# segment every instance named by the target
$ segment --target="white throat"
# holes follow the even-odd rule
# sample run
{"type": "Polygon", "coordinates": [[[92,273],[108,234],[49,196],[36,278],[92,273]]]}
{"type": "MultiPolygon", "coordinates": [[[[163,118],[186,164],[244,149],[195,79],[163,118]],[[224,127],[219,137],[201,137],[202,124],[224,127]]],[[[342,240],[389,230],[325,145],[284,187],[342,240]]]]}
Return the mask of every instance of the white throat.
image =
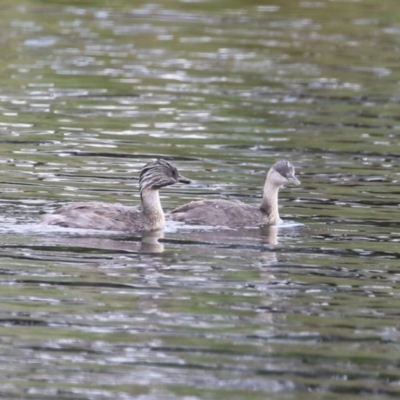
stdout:
{"type": "Polygon", "coordinates": [[[143,189],[141,192],[142,205],[143,213],[152,223],[156,223],[159,225],[163,226],[165,222],[165,219],[159,196],[159,191],[156,189],[143,189]]]}
{"type": "Polygon", "coordinates": [[[275,185],[271,183],[267,179],[265,183],[263,192],[263,196],[260,208],[265,212],[266,212],[268,216],[271,223],[275,224],[280,222],[279,210],[278,203],[278,196],[280,185],[275,185]]]}

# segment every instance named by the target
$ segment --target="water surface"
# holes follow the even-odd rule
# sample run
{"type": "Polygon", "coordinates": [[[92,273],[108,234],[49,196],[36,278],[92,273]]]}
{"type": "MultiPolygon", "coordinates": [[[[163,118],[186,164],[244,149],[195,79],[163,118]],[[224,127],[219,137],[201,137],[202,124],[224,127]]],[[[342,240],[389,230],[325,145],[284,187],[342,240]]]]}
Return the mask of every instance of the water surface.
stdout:
{"type": "Polygon", "coordinates": [[[395,0],[261,2],[257,1],[135,1],[135,5],[122,1],[37,2],[2,2],[0,85],[1,198],[0,289],[0,394],[6,398],[53,399],[330,399],[393,398],[399,395],[399,246],[398,132],[400,14],[395,0]],[[139,204],[138,179],[141,167],[156,156],[170,159],[193,184],[161,190],[165,211],[198,198],[229,198],[257,204],[268,167],[281,158],[294,162],[302,186],[283,189],[279,198],[284,227],[229,230],[181,226],[170,222],[163,233],[148,235],[52,228],[39,225],[40,214],[72,201],[101,201],[139,204]]]}

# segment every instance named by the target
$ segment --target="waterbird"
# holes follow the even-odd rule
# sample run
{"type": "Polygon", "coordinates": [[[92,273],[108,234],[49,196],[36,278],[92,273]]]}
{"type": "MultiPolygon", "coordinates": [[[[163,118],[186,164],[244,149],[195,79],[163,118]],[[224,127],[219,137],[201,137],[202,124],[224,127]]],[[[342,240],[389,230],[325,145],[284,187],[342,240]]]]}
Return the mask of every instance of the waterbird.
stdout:
{"type": "Polygon", "coordinates": [[[46,214],[42,217],[42,223],[48,225],[55,225],[63,227],[88,229],[103,230],[128,231],[155,231],[163,228],[165,224],[165,218],[159,196],[159,189],[163,187],[172,185],[176,183],[180,183],[189,184],[190,180],[181,175],[175,166],[163,159],[159,159],[145,165],[141,171],[139,182],[139,188],[141,200],[141,208],[119,204],[113,204],[102,202],[79,202],[63,206],[52,213],[46,214]]]}
{"type": "Polygon", "coordinates": [[[176,208],[170,213],[173,220],[183,222],[190,225],[200,225],[230,227],[240,227],[260,225],[275,225],[282,222],[279,215],[278,202],[278,194],[281,187],[287,184],[292,183],[296,185],[300,185],[300,181],[295,177],[295,167],[288,161],[282,160],[275,163],[269,170],[266,177],[261,204],[257,206],[246,204],[237,200],[232,201],[223,199],[194,201],[176,208]]]}

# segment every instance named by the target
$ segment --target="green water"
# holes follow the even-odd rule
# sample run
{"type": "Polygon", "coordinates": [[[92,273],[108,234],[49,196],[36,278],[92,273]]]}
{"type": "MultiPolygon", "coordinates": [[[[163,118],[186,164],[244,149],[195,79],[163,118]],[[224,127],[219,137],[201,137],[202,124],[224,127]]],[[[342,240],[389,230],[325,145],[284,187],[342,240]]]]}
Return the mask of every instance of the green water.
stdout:
{"type": "Polygon", "coordinates": [[[16,1],[3,1],[1,6],[0,99],[0,233],[0,396],[7,398],[52,399],[308,399],[396,398],[399,394],[399,240],[399,93],[400,7],[397,0],[361,1],[152,1],[16,1]],[[40,215],[68,202],[97,200],[139,205],[138,178],[142,165],[156,157],[168,157],[193,184],[162,189],[161,198],[165,211],[198,198],[227,198],[259,203],[266,170],[278,159],[291,159],[303,185],[281,190],[280,210],[286,226],[278,229],[211,230],[168,224],[164,232],[144,239],[139,235],[49,228],[38,224],[40,215]]]}

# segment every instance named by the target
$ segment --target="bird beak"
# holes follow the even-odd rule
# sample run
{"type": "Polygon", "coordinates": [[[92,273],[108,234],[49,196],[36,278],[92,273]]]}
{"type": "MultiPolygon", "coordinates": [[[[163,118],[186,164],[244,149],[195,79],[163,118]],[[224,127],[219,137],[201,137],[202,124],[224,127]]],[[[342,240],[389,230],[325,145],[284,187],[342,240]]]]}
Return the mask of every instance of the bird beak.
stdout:
{"type": "Polygon", "coordinates": [[[295,184],[295,185],[299,185],[302,183],[293,175],[289,175],[291,176],[287,176],[289,177],[287,178],[289,182],[295,184]]]}
{"type": "Polygon", "coordinates": [[[191,180],[181,175],[179,175],[177,179],[177,180],[179,183],[190,184],[191,182],[191,180]]]}

